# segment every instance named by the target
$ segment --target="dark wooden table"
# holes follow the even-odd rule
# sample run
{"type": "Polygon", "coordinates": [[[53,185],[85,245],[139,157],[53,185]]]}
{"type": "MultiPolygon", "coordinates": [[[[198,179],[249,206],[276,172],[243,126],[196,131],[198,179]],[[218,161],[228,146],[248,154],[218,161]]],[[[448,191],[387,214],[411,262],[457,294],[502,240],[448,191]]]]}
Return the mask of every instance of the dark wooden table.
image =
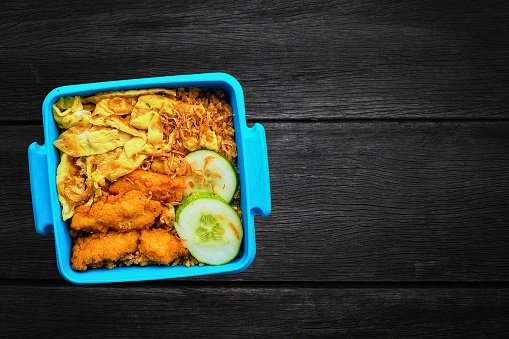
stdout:
{"type": "Polygon", "coordinates": [[[185,1],[176,2],[134,1],[105,2],[101,1],[66,2],[4,1],[0,7],[0,220],[0,315],[1,333],[13,336],[91,337],[268,336],[308,337],[313,336],[370,337],[507,336],[509,331],[509,8],[508,1],[344,1],[257,1],[252,3],[185,1]],[[34,230],[26,149],[31,142],[43,143],[41,104],[49,90],[66,84],[212,71],[228,72],[237,78],[244,88],[248,123],[262,122],[267,132],[273,209],[268,219],[256,218],[257,256],[251,267],[239,274],[186,279],[78,287],[65,282],[57,272],[53,236],[40,237],[34,230]]]}

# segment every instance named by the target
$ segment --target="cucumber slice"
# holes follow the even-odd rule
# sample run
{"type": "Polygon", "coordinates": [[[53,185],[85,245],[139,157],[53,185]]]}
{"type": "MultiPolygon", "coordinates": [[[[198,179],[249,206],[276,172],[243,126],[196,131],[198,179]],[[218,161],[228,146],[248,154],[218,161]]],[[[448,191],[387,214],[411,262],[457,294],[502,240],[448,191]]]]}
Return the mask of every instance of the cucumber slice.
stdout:
{"type": "Polygon", "coordinates": [[[218,153],[210,150],[198,150],[188,154],[185,158],[190,164],[193,169],[193,175],[185,177],[185,182],[187,187],[183,196],[187,196],[195,192],[207,192],[217,194],[228,203],[232,200],[238,185],[238,181],[237,172],[233,164],[227,159],[218,153]]]}
{"type": "Polygon", "coordinates": [[[211,265],[220,265],[228,263],[236,257],[239,251],[243,236],[243,230],[241,221],[238,215],[233,208],[216,195],[204,192],[198,192],[192,194],[184,199],[177,209],[176,216],[175,229],[185,245],[194,257],[201,262],[211,265]]]}

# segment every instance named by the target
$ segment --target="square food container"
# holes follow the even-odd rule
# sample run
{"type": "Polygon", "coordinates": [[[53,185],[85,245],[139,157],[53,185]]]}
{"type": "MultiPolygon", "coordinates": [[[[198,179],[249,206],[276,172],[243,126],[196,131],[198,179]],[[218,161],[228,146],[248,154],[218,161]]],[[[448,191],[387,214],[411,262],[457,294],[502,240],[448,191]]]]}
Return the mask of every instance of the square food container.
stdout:
{"type": "Polygon", "coordinates": [[[240,272],[248,267],[255,258],[256,249],[254,217],[258,213],[264,217],[269,216],[271,204],[268,159],[265,132],[263,126],[257,123],[248,129],[245,119],[245,107],[242,87],[233,76],[223,73],[196,74],[156,77],[71,85],[60,87],[51,91],[44,100],[42,108],[44,135],[44,146],[33,142],[28,149],[30,180],[35,226],[36,230],[41,236],[53,231],[56,251],[57,266],[63,278],[74,284],[88,284],[167,279],[240,272]],[[53,142],[58,138],[60,131],[52,116],[52,105],[62,96],[89,96],[98,92],[133,89],[156,88],[167,88],[191,87],[212,88],[221,88],[226,92],[233,110],[233,119],[238,156],[237,162],[241,192],[241,205],[244,236],[239,256],[229,263],[218,266],[148,266],[142,267],[138,266],[91,269],[81,272],[73,270],[70,263],[72,241],[69,232],[68,224],[62,219],[56,186],[56,171],[59,160],[59,153],[53,142]]]}

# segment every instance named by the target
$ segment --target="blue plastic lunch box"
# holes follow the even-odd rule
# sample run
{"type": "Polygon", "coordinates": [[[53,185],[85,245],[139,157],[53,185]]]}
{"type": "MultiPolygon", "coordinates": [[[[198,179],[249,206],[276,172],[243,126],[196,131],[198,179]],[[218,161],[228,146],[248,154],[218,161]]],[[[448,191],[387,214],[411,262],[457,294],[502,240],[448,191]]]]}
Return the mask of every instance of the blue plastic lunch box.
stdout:
{"type": "Polygon", "coordinates": [[[246,124],[243,91],[239,82],[233,76],[223,73],[205,73],[199,74],[155,77],[72,85],[60,87],[51,91],[44,100],[42,108],[44,135],[44,146],[33,142],[28,149],[30,180],[35,226],[36,231],[42,235],[53,231],[55,241],[57,265],[62,277],[73,284],[90,284],[180,278],[216,274],[240,272],[248,267],[254,259],[256,251],[254,216],[258,213],[264,217],[268,216],[271,210],[271,204],[268,159],[265,132],[263,126],[257,123],[249,129],[246,124]],[[221,88],[228,93],[233,111],[233,118],[238,155],[237,161],[241,191],[241,205],[244,236],[240,256],[227,264],[219,266],[149,266],[141,267],[137,266],[93,269],[79,272],[72,269],[70,262],[72,244],[67,223],[61,218],[61,206],[58,200],[56,185],[56,171],[59,160],[59,154],[53,143],[61,133],[52,116],[52,106],[61,96],[88,96],[97,92],[161,87],[168,88],[190,87],[221,88]]]}

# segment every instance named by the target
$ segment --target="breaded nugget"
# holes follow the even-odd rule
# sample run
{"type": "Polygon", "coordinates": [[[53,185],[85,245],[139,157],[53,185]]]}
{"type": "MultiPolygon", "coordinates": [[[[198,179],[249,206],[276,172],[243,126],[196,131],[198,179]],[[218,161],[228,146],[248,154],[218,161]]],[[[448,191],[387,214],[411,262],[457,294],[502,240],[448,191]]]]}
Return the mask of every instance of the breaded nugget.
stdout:
{"type": "Polygon", "coordinates": [[[127,254],[133,253],[137,250],[138,244],[139,232],[135,231],[119,233],[119,232],[111,231],[107,233],[98,233],[83,237],[78,238],[73,247],[71,261],[72,268],[76,270],[82,271],[87,269],[87,265],[99,266],[106,262],[113,262],[120,259],[127,254]]]}
{"type": "Polygon", "coordinates": [[[167,175],[140,170],[136,170],[120,178],[109,187],[109,192],[112,194],[119,194],[134,190],[139,190],[150,196],[154,200],[155,200],[167,203],[177,203],[181,201],[186,187],[184,179],[181,177],[177,177],[173,178],[167,175]]]}
{"type": "Polygon", "coordinates": [[[141,254],[145,255],[148,259],[163,265],[168,265],[176,259],[180,257],[188,256],[189,252],[185,246],[182,243],[180,239],[173,235],[168,230],[162,229],[145,229],[141,231],[139,242],[139,250],[141,254]]]}
{"type": "Polygon", "coordinates": [[[126,193],[115,196],[107,196],[89,206],[81,206],[76,209],[70,225],[72,229],[90,232],[105,232],[110,229],[122,231],[138,230],[149,227],[154,224],[155,218],[161,214],[162,207],[160,202],[151,200],[142,192],[137,190],[133,190],[126,193]]]}
{"type": "Polygon", "coordinates": [[[174,227],[175,214],[175,210],[174,206],[163,205],[162,211],[159,217],[156,219],[155,224],[160,227],[164,228],[169,229],[174,227]]]}

